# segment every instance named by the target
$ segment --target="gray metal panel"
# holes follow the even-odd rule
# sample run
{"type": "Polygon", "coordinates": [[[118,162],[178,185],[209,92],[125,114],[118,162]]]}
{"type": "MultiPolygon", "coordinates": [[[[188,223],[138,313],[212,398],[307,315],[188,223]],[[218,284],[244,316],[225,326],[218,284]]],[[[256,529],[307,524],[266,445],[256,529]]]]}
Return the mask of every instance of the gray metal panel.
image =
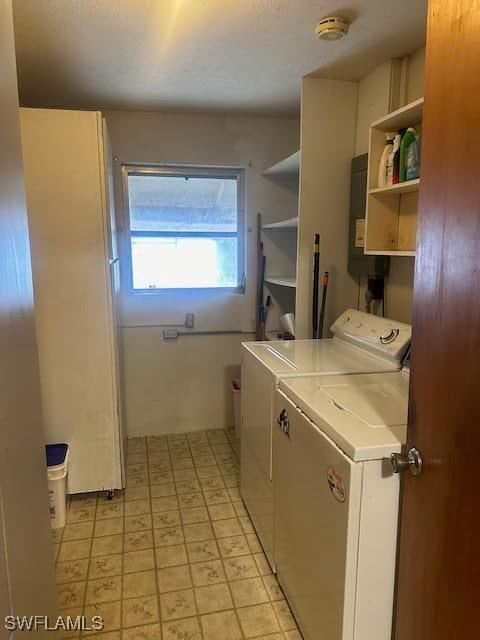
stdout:
{"type": "Polygon", "coordinates": [[[388,274],[389,266],[389,258],[385,256],[365,256],[363,247],[356,247],[356,229],[357,221],[365,219],[366,211],[367,174],[368,164],[368,153],[352,158],[351,168],[350,209],[349,236],[348,269],[349,273],[355,276],[363,275],[383,277],[388,274]]]}

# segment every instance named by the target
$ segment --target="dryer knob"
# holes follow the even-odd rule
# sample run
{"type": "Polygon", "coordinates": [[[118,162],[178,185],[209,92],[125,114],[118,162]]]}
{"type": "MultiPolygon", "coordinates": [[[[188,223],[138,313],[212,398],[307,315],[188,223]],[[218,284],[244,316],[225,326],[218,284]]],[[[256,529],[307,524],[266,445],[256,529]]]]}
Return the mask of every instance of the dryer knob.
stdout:
{"type": "Polygon", "coordinates": [[[391,343],[397,338],[399,334],[399,330],[397,329],[390,329],[392,330],[388,331],[380,336],[380,342],[383,344],[387,344],[391,343]]]}

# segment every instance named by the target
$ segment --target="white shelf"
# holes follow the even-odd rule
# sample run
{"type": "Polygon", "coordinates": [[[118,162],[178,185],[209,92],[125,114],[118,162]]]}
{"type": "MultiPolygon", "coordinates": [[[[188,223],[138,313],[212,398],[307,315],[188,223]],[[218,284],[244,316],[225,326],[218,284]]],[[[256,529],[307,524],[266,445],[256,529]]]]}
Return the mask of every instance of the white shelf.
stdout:
{"type": "Polygon", "coordinates": [[[281,230],[294,229],[298,229],[298,223],[299,219],[297,215],[297,217],[277,222],[273,223],[265,224],[261,227],[264,229],[276,229],[281,230]]]}
{"type": "Polygon", "coordinates": [[[377,255],[388,256],[409,257],[415,257],[416,253],[415,251],[403,250],[385,250],[381,249],[377,251],[373,250],[365,251],[365,255],[377,255]]]}
{"type": "Polygon", "coordinates": [[[420,185],[420,178],[415,179],[379,188],[370,189],[369,192],[370,195],[395,194],[409,193],[419,191],[420,185]]]}
{"type": "MultiPolygon", "coordinates": [[[[261,231],[266,242],[266,253],[272,252],[267,259],[270,273],[295,274],[297,240],[299,221],[298,216],[287,219],[262,224],[261,231]]],[[[273,275],[265,277],[264,282],[276,305],[279,316],[295,310],[296,284],[296,275],[273,275]]],[[[300,150],[288,157],[265,169],[262,175],[278,184],[282,181],[284,186],[293,193],[297,191],[299,185],[300,163],[300,150]]],[[[285,209],[276,215],[291,215],[298,210],[296,205],[289,210],[285,209]]],[[[273,339],[277,339],[275,330],[273,334],[273,339]]]]}
{"type": "Polygon", "coordinates": [[[300,165],[300,151],[299,151],[284,159],[263,171],[263,175],[265,176],[282,178],[286,179],[289,178],[291,179],[298,178],[300,165]]]}
{"type": "Polygon", "coordinates": [[[265,281],[271,284],[292,288],[296,288],[296,277],[278,276],[265,276],[265,281]]]}
{"type": "Polygon", "coordinates": [[[383,131],[397,130],[411,126],[416,123],[422,121],[423,117],[423,112],[424,98],[421,98],[379,119],[371,124],[371,128],[379,129],[383,131]]]}

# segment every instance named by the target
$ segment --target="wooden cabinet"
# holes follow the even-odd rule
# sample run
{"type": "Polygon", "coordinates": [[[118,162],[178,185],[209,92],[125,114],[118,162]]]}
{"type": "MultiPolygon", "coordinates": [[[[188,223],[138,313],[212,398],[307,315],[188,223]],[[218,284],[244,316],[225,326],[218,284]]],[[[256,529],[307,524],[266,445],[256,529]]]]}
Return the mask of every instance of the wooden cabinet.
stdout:
{"type": "Polygon", "coordinates": [[[365,241],[365,254],[415,256],[418,198],[420,179],[412,180],[385,187],[378,188],[378,173],[381,156],[385,145],[385,133],[413,126],[421,133],[423,110],[423,97],[374,122],[370,128],[368,183],[365,241]]]}

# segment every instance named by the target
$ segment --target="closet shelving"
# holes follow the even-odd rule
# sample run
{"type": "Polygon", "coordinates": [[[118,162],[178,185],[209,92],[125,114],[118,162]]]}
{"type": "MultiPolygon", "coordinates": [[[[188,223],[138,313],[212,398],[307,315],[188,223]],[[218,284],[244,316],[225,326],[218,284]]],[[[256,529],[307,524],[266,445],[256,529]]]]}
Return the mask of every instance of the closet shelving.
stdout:
{"type": "MultiPolygon", "coordinates": [[[[290,217],[298,205],[298,194],[300,159],[300,150],[264,170],[262,175],[283,188],[290,194],[286,200],[281,196],[283,212],[277,211],[277,217],[281,217],[281,213],[285,216],[283,219],[272,221],[270,215],[266,221],[260,220],[258,232],[258,241],[263,243],[266,260],[266,271],[263,284],[265,288],[264,300],[270,295],[273,302],[273,312],[276,320],[271,319],[268,325],[276,325],[280,316],[286,313],[295,312],[295,302],[297,281],[296,276],[297,248],[297,241],[299,220],[298,216],[290,217]],[[287,202],[292,208],[288,210],[287,202]]],[[[267,339],[276,338],[277,332],[267,331],[267,339]]]]}
{"type": "MultiPolygon", "coordinates": [[[[298,187],[298,183],[300,164],[300,151],[297,151],[286,158],[269,167],[263,172],[263,176],[279,180],[286,180],[295,182],[298,187]]],[[[282,234],[276,238],[276,231],[284,231],[297,232],[299,219],[297,215],[296,217],[286,219],[270,223],[262,224],[262,230],[268,232],[271,243],[281,245],[281,253],[285,253],[285,236],[282,234]]],[[[287,274],[289,275],[267,275],[264,280],[267,283],[290,288],[296,288],[296,276],[287,274]]],[[[292,233],[287,242],[291,252],[295,254],[295,263],[296,261],[297,233],[292,233]]]]}
{"type": "Polygon", "coordinates": [[[299,218],[297,217],[284,220],[278,222],[270,223],[262,225],[262,229],[267,230],[265,229],[278,230],[283,230],[298,229],[298,222],[299,218]]]}
{"type": "MultiPolygon", "coordinates": [[[[265,231],[298,231],[298,217],[277,222],[262,225],[262,229],[265,231]]],[[[281,276],[267,275],[265,278],[265,282],[267,283],[290,288],[296,288],[296,276],[281,276]]],[[[295,233],[291,239],[287,243],[289,246],[291,253],[295,253],[295,260],[296,258],[296,250],[297,234],[295,233]]],[[[275,244],[279,244],[277,238],[277,243],[275,243],[274,233],[269,235],[270,236],[275,244]]],[[[285,243],[282,243],[283,247],[283,251],[285,251],[285,243]]],[[[284,233],[281,237],[285,238],[284,233]]]]}
{"type": "Polygon", "coordinates": [[[370,189],[369,192],[370,195],[394,194],[400,194],[414,192],[419,192],[420,178],[404,182],[379,188],[370,189]]]}
{"type": "Polygon", "coordinates": [[[296,288],[296,277],[292,277],[278,276],[279,277],[271,276],[267,276],[265,279],[266,282],[272,284],[292,288],[296,288]]]}
{"type": "Polygon", "coordinates": [[[300,151],[298,151],[264,170],[263,175],[270,177],[288,179],[298,178],[300,165],[300,151]]]}
{"type": "Polygon", "coordinates": [[[378,172],[381,156],[385,143],[385,133],[413,126],[421,133],[423,114],[423,97],[393,112],[371,124],[370,131],[367,202],[365,240],[365,253],[373,255],[414,256],[415,252],[418,203],[418,196],[421,180],[416,179],[385,187],[378,188],[378,172]]]}

